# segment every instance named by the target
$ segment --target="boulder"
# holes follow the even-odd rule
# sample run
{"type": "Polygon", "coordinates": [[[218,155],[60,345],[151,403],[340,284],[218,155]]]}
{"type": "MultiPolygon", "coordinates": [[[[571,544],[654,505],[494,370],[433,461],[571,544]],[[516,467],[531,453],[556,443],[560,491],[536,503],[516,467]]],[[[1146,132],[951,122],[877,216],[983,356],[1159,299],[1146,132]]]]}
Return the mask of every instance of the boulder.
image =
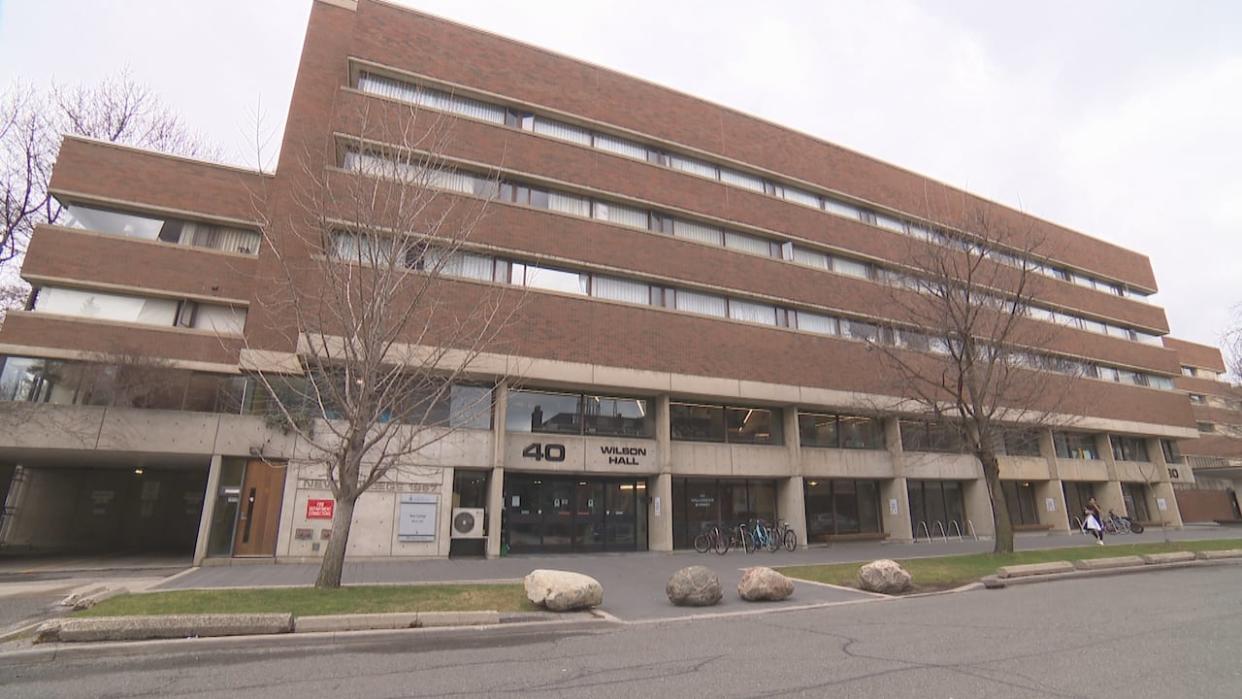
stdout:
{"type": "Polygon", "coordinates": [[[776,601],[783,600],[791,596],[794,590],[794,585],[791,579],[768,567],[752,567],[744,570],[737,588],[739,596],[745,601],[776,601]]]}
{"type": "Polygon", "coordinates": [[[712,570],[704,566],[697,565],[680,569],[671,576],[666,585],[666,593],[670,601],[676,606],[709,606],[717,604],[723,597],[718,577],[712,570]]]}
{"type": "Polygon", "coordinates": [[[598,581],[588,576],[573,572],[554,570],[539,569],[533,571],[524,578],[524,586],[528,599],[533,603],[552,611],[566,611],[590,608],[603,604],[603,589],[598,581]]]}
{"type": "Polygon", "coordinates": [[[864,590],[886,594],[898,594],[910,590],[912,586],[912,576],[899,564],[894,561],[886,559],[881,559],[861,566],[858,573],[859,587],[864,590]]]}

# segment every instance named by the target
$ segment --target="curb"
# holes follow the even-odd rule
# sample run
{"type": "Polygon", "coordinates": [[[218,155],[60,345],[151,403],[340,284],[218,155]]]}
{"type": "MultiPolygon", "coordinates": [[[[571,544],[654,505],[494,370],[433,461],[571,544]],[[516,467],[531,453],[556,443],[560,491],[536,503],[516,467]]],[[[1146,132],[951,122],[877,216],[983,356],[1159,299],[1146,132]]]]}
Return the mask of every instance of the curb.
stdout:
{"type": "Polygon", "coordinates": [[[503,633],[552,632],[597,627],[601,629],[615,627],[617,623],[590,613],[568,613],[555,620],[516,621],[485,626],[449,626],[374,630],[269,634],[259,635],[185,638],[111,642],[48,643],[34,648],[0,652],[0,667],[47,663],[59,660],[88,659],[108,657],[137,657],[174,652],[204,652],[220,650],[238,650],[269,647],[325,647],[386,641],[417,639],[430,635],[453,633],[503,633]]]}
{"type": "Polygon", "coordinates": [[[1235,565],[1242,565],[1242,559],[1232,558],[1198,560],[1166,563],[1156,563],[1112,568],[1084,569],[1067,572],[1017,578],[1000,578],[996,576],[986,576],[980,581],[986,589],[1003,589],[1010,586],[1057,581],[1131,574],[1162,570],[1203,567],[1219,567],[1235,565]]]}

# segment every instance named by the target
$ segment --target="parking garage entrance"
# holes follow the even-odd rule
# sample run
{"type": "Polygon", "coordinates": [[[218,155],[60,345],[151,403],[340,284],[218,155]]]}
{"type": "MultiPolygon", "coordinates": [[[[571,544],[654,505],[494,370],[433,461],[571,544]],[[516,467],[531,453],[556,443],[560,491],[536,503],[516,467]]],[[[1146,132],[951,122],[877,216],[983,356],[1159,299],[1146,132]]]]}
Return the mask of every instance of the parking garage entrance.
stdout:
{"type": "Polygon", "coordinates": [[[0,528],[0,545],[6,553],[71,554],[169,554],[188,557],[194,554],[208,473],[208,464],[160,463],[145,460],[137,464],[97,463],[86,466],[82,462],[54,463],[42,460],[15,466],[11,471],[0,528]]]}
{"type": "Polygon", "coordinates": [[[503,488],[504,510],[502,528],[502,541],[512,553],[543,553],[647,550],[647,482],[641,478],[591,477],[587,478],[542,474],[505,473],[503,488]]]}

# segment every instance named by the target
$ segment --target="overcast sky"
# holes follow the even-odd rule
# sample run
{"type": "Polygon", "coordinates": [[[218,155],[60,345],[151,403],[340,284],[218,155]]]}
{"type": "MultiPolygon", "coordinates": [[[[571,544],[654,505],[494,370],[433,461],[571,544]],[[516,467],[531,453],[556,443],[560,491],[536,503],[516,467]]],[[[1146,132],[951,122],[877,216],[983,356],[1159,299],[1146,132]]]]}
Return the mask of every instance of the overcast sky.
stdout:
{"type": "MultiPolygon", "coordinates": [[[[768,119],[919,172],[1150,256],[1174,336],[1215,345],[1234,305],[1242,302],[1242,2],[915,2],[887,0],[779,2],[628,0],[481,2],[406,0],[405,4],[660,83],[768,119]]],[[[93,81],[127,67],[237,162],[253,165],[255,113],[261,110],[269,137],[279,144],[309,9],[310,0],[0,0],[0,78],[38,83],[93,81]]]]}

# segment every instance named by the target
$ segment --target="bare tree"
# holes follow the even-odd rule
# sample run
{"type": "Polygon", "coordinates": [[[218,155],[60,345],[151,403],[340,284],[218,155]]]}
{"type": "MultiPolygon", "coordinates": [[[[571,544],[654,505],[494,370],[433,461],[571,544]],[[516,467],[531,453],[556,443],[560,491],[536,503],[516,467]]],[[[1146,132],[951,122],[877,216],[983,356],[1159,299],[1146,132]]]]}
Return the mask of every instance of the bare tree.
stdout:
{"type": "Polygon", "coordinates": [[[912,228],[906,271],[889,275],[888,309],[894,321],[870,341],[894,379],[893,394],[900,396],[898,411],[932,421],[980,462],[992,507],[996,553],[1013,551],[1013,530],[1000,479],[998,452],[1006,429],[1028,430],[1063,419],[1060,412],[1074,378],[1092,370],[1089,365],[1041,351],[1058,330],[1035,320],[1032,302],[1046,277],[1038,263],[1041,239],[1030,231],[1017,230],[996,221],[984,210],[964,201],[959,208],[964,211],[954,228],[972,235],[912,228]]]}
{"type": "Polygon", "coordinates": [[[1228,372],[1232,375],[1232,379],[1235,384],[1242,383],[1242,303],[1233,308],[1232,327],[1225,332],[1223,338],[1225,360],[1228,372]]]}
{"type": "Polygon", "coordinates": [[[255,375],[283,429],[299,438],[299,460],[324,473],[336,502],[331,535],[316,583],[318,587],[339,587],[356,503],[361,495],[378,483],[406,472],[426,472],[431,447],[456,429],[460,411],[490,411],[490,396],[448,409],[454,382],[472,372],[483,351],[493,351],[520,303],[496,287],[462,282],[463,276],[492,280],[492,258],[469,254],[471,235],[485,215],[486,201],[500,192],[498,180],[463,174],[442,157],[450,138],[445,118],[411,108],[394,117],[390,105],[381,119],[365,111],[357,115],[358,133],[376,138],[383,146],[361,137],[333,139],[324,152],[306,152],[284,214],[263,213],[265,245],[278,273],[257,300],[257,309],[274,322],[271,331],[281,347],[296,347],[300,365],[294,373],[258,367],[255,375]],[[343,168],[322,166],[343,157],[343,168]]]}
{"type": "Polygon", "coordinates": [[[127,71],[95,85],[71,87],[56,85],[45,91],[22,82],[15,82],[0,98],[0,212],[4,219],[0,237],[0,273],[9,261],[20,258],[34,226],[42,223],[54,223],[61,217],[61,207],[47,190],[62,135],[73,134],[198,158],[219,158],[219,151],[191,130],[148,88],[136,82],[127,71]]]}
{"type": "Polygon", "coordinates": [[[28,291],[20,281],[0,279],[0,327],[2,327],[8,310],[18,310],[24,307],[28,296],[28,291]]]}

